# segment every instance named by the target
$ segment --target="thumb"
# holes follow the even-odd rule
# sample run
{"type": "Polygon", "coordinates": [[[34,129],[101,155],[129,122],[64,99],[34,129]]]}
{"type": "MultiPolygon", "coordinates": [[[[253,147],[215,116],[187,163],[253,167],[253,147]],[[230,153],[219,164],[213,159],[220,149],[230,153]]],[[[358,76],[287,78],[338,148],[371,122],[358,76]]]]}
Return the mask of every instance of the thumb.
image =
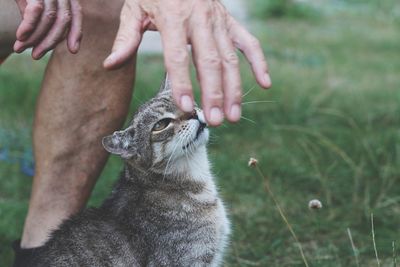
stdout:
{"type": "Polygon", "coordinates": [[[120,22],[119,28],[112,48],[112,53],[107,57],[103,63],[103,66],[108,69],[114,69],[119,67],[133,57],[137,50],[142,39],[143,31],[142,23],[144,18],[144,14],[142,13],[140,8],[135,1],[131,1],[127,0],[124,5],[121,11],[120,22]]]}

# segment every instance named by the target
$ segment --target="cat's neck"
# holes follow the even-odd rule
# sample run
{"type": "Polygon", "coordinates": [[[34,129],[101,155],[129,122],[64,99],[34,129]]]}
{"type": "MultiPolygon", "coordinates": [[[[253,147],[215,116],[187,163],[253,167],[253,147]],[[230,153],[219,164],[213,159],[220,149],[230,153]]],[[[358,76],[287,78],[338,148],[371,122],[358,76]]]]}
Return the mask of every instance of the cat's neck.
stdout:
{"type": "Polygon", "coordinates": [[[171,175],[187,177],[193,181],[202,182],[206,182],[213,179],[210,168],[210,164],[208,158],[206,147],[205,146],[199,148],[192,154],[182,158],[182,159],[176,161],[174,165],[170,167],[169,174],[171,175]]]}
{"type": "Polygon", "coordinates": [[[202,205],[209,205],[215,203],[217,196],[217,191],[211,171],[210,166],[205,148],[198,150],[192,155],[173,164],[173,169],[166,174],[138,168],[133,165],[126,163],[121,177],[108,200],[102,205],[106,208],[115,206],[115,202],[125,203],[125,205],[119,205],[120,209],[113,209],[113,212],[119,213],[127,207],[130,211],[133,202],[136,206],[141,202],[147,199],[167,205],[166,200],[170,198],[173,207],[175,207],[177,201],[187,200],[190,199],[196,203],[202,205]],[[142,196],[147,195],[147,197],[142,196]]]}
{"type": "Polygon", "coordinates": [[[166,168],[161,170],[143,169],[133,165],[126,163],[124,177],[134,183],[138,183],[142,185],[154,186],[159,187],[164,185],[168,186],[169,185],[177,184],[181,185],[187,183],[197,183],[203,185],[207,185],[213,184],[213,177],[211,173],[206,147],[199,147],[194,153],[170,162],[166,168]]]}

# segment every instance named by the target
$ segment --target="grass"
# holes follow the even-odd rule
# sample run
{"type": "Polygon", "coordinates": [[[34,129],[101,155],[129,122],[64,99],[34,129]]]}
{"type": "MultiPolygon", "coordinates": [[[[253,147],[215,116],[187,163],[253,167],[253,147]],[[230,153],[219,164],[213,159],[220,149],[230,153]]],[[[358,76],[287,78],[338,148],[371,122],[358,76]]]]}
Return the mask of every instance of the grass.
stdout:
{"type": "Polygon", "coordinates": [[[269,1],[261,0],[255,0],[247,3],[248,7],[253,15],[261,19],[273,18],[298,19],[317,19],[319,15],[317,10],[313,9],[309,4],[298,1],[292,0],[267,0],[269,1]]]}
{"type": "MultiPolygon", "coordinates": [[[[399,4],[389,9],[362,8],[353,3],[345,8],[321,7],[323,15],[318,21],[287,20],[283,19],[260,21],[254,27],[264,46],[271,70],[274,86],[266,92],[256,88],[247,95],[244,101],[266,100],[274,102],[245,105],[243,115],[256,123],[243,120],[235,126],[227,123],[217,129],[213,129],[210,153],[222,195],[229,209],[233,227],[232,241],[226,259],[226,266],[304,266],[296,244],[272,201],[265,193],[262,182],[254,171],[246,166],[250,156],[257,158],[263,173],[269,178],[269,184],[302,245],[310,266],[356,266],[355,252],[361,266],[377,266],[371,231],[371,213],[374,213],[374,239],[381,266],[393,266],[400,235],[398,228],[400,217],[400,75],[400,24],[398,16],[399,4]],[[309,199],[320,199],[324,207],[317,211],[310,211],[307,206],[309,199]],[[350,243],[348,227],[352,231],[350,243]]],[[[8,146],[17,157],[30,149],[30,131],[35,101],[46,61],[34,62],[24,56],[14,56],[0,70],[0,129],[8,132],[9,139],[0,139],[0,146],[8,146]]],[[[0,262],[7,267],[13,258],[9,243],[20,236],[28,201],[31,178],[22,174],[18,164],[0,161],[0,262]]],[[[141,56],[138,61],[138,75],[132,109],[155,93],[147,88],[157,88],[162,75],[162,59],[158,56],[141,56]]],[[[97,184],[90,201],[91,206],[99,204],[109,192],[120,168],[120,160],[112,157],[97,184]]],[[[245,92],[256,84],[245,63],[242,66],[243,85],[245,92]]]]}

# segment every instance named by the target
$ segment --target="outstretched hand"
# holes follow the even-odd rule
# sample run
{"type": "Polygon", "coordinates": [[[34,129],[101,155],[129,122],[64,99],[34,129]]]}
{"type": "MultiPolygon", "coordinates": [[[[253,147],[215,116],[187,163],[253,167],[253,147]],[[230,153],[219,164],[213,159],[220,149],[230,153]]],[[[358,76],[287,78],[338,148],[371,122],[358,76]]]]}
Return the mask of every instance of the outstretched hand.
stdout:
{"type": "Polygon", "coordinates": [[[58,43],[67,38],[67,46],[71,53],[76,53],[78,52],[82,35],[82,14],[81,7],[78,0],[16,0],[22,16],[22,21],[17,30],[16,36],[17,40],[14,45],[14,51],[19,53],[28,48],[33,47],[32,56],[35,59],[39,59],[50,50],[54,48],[58,43]]]}
{"type": "Polygon", "coordinates": [[[187,44],[191,44],[193,61],[195,65],[202,92],[202,104],[208,123],[214,126],[221,124],[225,116],[232,122],[238,121],[241,116],[241,85],[238,56],[235,49],[241,50],[249,62],[259,85],[265,88],[271,87],[271,80],[269,75],[266,61],[259,41],[253,36],[230,15],[219,0],[126,0],[121,12],[120,26],[110,55],[104,62],[104,66],[110,69],[117,68],[127,61],[136,53],[145,30],[158,30],[161,36],[164,50],[165,65],[171,81],[175,101],[182,110],[188,112],[192,111],[194,106],[192,88],[189,72],[190,59],[187,44]]]}

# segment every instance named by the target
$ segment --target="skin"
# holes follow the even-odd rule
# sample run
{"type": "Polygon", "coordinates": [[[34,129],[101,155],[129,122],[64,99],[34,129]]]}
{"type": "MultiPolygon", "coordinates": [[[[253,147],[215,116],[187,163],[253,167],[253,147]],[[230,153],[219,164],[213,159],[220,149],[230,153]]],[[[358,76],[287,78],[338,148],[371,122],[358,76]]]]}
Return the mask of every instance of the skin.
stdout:
{"type": "Polygon", "coordinates": [[[11,1],[0,0],[0,63],[13,51],[12,46],[15,39],[15,33],[17,29],[20,22],[17,6],[15,2],[11,1]],[[2,12],[3,10],[8,12],[2,12]]]}
{"type": "Polygon", "coordinates": [[[32,58],[39,59],[47,52],[52,49],[66,37],[68,49],[72,53],[77,53],[79,49],[80,43],[82,36],[82,9],[80,3],[76,0],[16,0],[19,10],[21,14],[22,20],[16,32],[16,40],[14,44],[14,51],[19,53],[32,46],[32,58]]]}
{"type": "MultiPolygon", "coordinates": [[[[100,141],[102,137],[120,128],[125,118],[130,100],[133,80],[135,54],[145,30],[157,30],[161,33],[164,49],[165,65],[170,77],[175,101],[183,111],[193,110],[193,97],[189,74],[189,53],[186,47],[187,43],[192,44],[192,55],[202,91],[202,104],[208,123],[213,126],[221,124],[225,115],[232,122],[240,119],[241,87],[236,49],[241,50],[250,63],[258,83],[265,88],[271,85],[266,62],[259,42],[231,17],[220,3],[214,0],[153,0],[99,1],[89,0],[81,1],[82,7],[77,0],[16,0],[17,5],[11,5],[2,0],[0,13],[8,14],[20,12],[23,18],[16,31],[16,39],[4,34],[0,36],[1,51],[10,51],[13,42],[13,51],[20,52],[33,47],[32,58],[39,59],[48,51],[56,47],[48,65],[37,107],[33,135],[36,169],[28,214],[25,223],[21,245],[25,248],[39,246],[46,241],[48,232],[57,227],[62,220],[81,209],[85,204],[107,158],[100,141]],[[65,39],[66,45],[57,45],[65,39]],[[106,71],[103,67],[117,70],[106,71]],[[77,56],[70,55],[79,51],[77,56]],[[85,14],[84,23],[81,14],[85,14]]],[[[0,23],[2,29],[7,25],[6,33],[16,29],[16,16],[11,23],[0,23]]],[[[4,52],[0,57],[4,58],[8,52],[4,52]]],[[[0,14],[0,21],[6,17],[0,14]]]]}
{"type": "Polygon", "coordinates": [[[113,53],[104,61],[104,66],[110,69],[118,67],[135,53],[140,43],[144,30],[159,30],[163,42],[165,66],[171,80],[175,102],[184,111],[189,112],[193,110],[193,100],[192,87],[189,74],[189,53],[186,47],[188,43],[192,46],[192,56],[196,69],[202,92],[202,106],[205,112],[207,122],[214,127],[221,124],[225,114],[228,120],[235,122],[241,118],[241,85],[238,58],[236,54],[236,48],[242,51],[251,65],[256,79],[260,86],[267,88],[271,86],[271,81],[263,52],[258,40],[244,29],[241,25],[232,18],[221,3],[215,0],[126,0],[121,13],[121,24],[113,48],[113,53]]]}
{"type": "Polygon", "coordinates": [[[118,28],[120,10],[122,6],[122,0],[118,3],[105,0],[85,1],[83,8],[86,15],[83,30],[86,38],[82,40],[79,56],[73,56],[64,44],[59,45],[55,50],[48,64],[37,105],[33,133],[33,141],[36,170],[32,190],[28,214],[25,222],[21,244],[23,248],[41,246],[47,239],[48,233],[59,225],[62,220],[77,212],[83,208],[104,165],[108,155],[101,145],[101,138],[121,128],[126,116],[131,97],[134,72],[134,59],[129,60],[122,68],[115,71],[106,71],[102,66],[102,62],[109,52],[112,46],[112,41],[118,28]],[[99,19],[99,15],[102,11],[99,7],[108,9],[107,17],[99,19]]]}
{"type": "MultiPolygon", "coordinates": [[[[108,69],[118,68],[135,55],[145,30],[158,30],[162,38],[164,50],[165,67],[170,76],[175,102],[184,112],[191,112],[194,106],[192,88],[189,72],[189,53],[186,46],[191,43],[193,60],[202,92],[202,106],[205,112],[207,122],[212,126],[217,126],[222,123],[225,115],[230,122],[237,122],[241,116],[241,83],[239,71],[239,62],[235,49],[242,51],[251,65],[255,77],[260,86],[267,88],[271,86],[271,82],[266,61],[259,41],[247,31],[230,15],[218,0],[126,0],[122,8],[120,25],[111,53],[104,62],[104,67],[108,69]]],[[[78,0],[16,0],[22,15],[23,19],[17,31],[17,40],[14,45],[14,51],[21,52],[28,48],[33,46],[32,57],[37,60],[60,42],[66,34],[68,47],[71,53],[77,53],[82,35],[80,29],[82,22],[81,8],[78,0]]]]}

